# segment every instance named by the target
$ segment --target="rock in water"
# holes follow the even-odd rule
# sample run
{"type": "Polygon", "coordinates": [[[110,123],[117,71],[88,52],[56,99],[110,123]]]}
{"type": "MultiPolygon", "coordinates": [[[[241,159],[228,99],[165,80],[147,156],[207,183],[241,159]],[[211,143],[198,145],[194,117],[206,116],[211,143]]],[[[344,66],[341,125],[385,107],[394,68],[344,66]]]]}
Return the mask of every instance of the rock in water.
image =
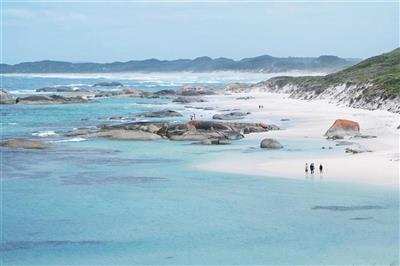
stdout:
{"type": "Polygon", "coordinates": [[[115,129],[111,130],[102,131],[97,135],[100,137],[104,137],[113,139],[126,140],[158,140],[162,139],[162,137],[154,133],[147,132],[140,130],[128,130],[118,129],[115,129]]]}
{"type": "Polygon", "coordinates": [[[0,91],[0,104],[15,104],[16,102],[15,98],[7,91],[2,89],[0,91]]]}
{"type": "Polygon", "coordinates": [[[354,121],[342,119],[337,119],[334,123],[328,130],[325,134],[328,138],[341,138],[344,136],[352,136],[357,135],[360,131],[360,127],[358,123],[354,121]]]}
{"type": "Polygon", "coordinates": [[[261,140],[260,146],[261,148],[270,149],[280,149],[284,147],[276,140],[268,138],[261,140]]]}
{"type": "Polygon", "coordinates": [[[15,100],[17,104],[59,104],[80,103],[85,103],[89,101],[79,96],[70,97],[66,97],[58,95],[29,95],[31,96],[19,97],[15,100]]]}
{"type": "Polygon", "coordinates": [[[9,139],[0,142],[0,146],[4,147],[13,148],[32,149],[45,149],[49,147],[49,146],[47,143],[40,141],[25,139],[9,139]]]}
{"type": "Polygon", "coordinates": [[[114,82],[100,82],[93,85],[93,87],[116,87],[123,86],[123,84],[122,83],[113,81],[114,82]]]}
{"type": "Polygon", "coordinates": [[[141,114],[137,115],[143,117],[155,118],[172,117],[180,117],[183,115],[178,112],[171,110],[162,110],[160,111],[153,111],[145,112],[141,114]]]}

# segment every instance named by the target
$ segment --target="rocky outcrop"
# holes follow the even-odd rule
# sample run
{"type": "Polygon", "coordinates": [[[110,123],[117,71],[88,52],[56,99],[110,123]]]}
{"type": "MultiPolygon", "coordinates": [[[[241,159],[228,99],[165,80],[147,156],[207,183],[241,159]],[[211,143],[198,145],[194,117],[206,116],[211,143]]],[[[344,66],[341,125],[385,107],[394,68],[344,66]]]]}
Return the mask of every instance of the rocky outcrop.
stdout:
{"type": "Polygon", "coordinates": [[[205,102],[207,101],[201,98],[197,97],[180,96],[182,97],[178,97],[173,100],[173,102],[181,103],[184,104],[198,102],[205,102]]]}
{"type": "Polygon", "coordinates": [[[161,110],[159,111],[151,111],[142,113],[138,115],[139,117],[156,118],[173,117],[181,117],[182,115],[181,113],[171,110],[161,110]]]}
{"type": "Polygon", "coordinates": [[[198,86],[200,87],[184,87],[178,90],[177,90],[176,94],[178,95],[185,96],[194,96],[207,95],[211,95],[216,94],[215,91],[206,87],[198,86]]]}
{"type": "Polygon", "coordinates": [[[168,89],[163,89],[165,90],[161,90],[153,93],[154,95],[161,96],[171,96],[176,95],[176,91],[168,89]]]}
{"type": "Polygon", "coordinates": [[[53,95],[29,95],[31,96],[19,97],[15,100],[17,104],[65,104],[80,103],[84,103],[88,102],[88,100],[80,96],[66,97],[67,96],[53,95]]]}
{"type": "Polygon", "coordinates": [[[221,114],[216,114],[211,118],[218,120],[235,120],[242,119],[246,116],[250,114],[250,112],[245,112],[247,113],[241,112],[229,112],[231,113],[221,114]]]}
{"type": "Polygon", "coordinates": [[[93,85],[93,87],[119,87],[124,85],[122,83],[113,81],[114,82],[100,82],[93,85]]]}
{"type": "Polygon", "coordinates": [[[45,87],[37,89],[36,88],[36,92],[88,92],[91,90],[79,88],[67,86],[54,86],[52,87],[45,87]]]}
{"type": "Polygon", "coordinates": [[[18,149],[45,149],[49,148],[49,145],[46,143],[41,141],[25,139],[19,138],[15,138],[17,139],[10,139],[4,140],[0,142],[0,146],[9,148],[18,149]]]}
{"type": "Polygon", "coordinates": [[[360,133],[360,127],[358,123],[354,121],[343,119],[337,119],[333,124],[327,131],[325,134],[328,138],[335,138],[339,139],[344,137],[345,136],[354,136],[360,133]]]}
{"type": "Polygon", "coordinates": [[[244,138],[243,132],[247,130],[247,133],[256,132],[264,132],[269,130],[276,129],[276,127],[271,125],[267,125],[260,123],[224,123],[212,121],[201,121],[197,120],[184,123],[147,122],[134,122],[115,125],[106,125],[101,127],[94,131],[93,129],[81,129],[72,131],[66,134],[66,136],[106,137],[106,138],[134,140],[148,140],[167,139],[177,141],[197,141],[210,140],[211,144],[225,144],[231,140],[236,140],[244,138]]]}
{"type": "Polygon", "coordinates": [[[260,144],[260,147],[266,149],[282,149],[283,147],[278,141],[270,138],[266,138],[262,140],[260,144]]]}
{"type": "Polygon", "coordinates": [[[162,139],[162,137],[154,133],[144,131],[140,130],[130,130],[116,129],[112,129],[110,130],[103,130],[98,133],[98,137],[102,137],[114,139],[125,140],[158,140],[162,139]]]}
{"type": "Polygon", "coordinates": [[[15,104],[15,99],[8,91],[1,89],[0,92],[0,104],[15,104]]]}
{"type": "Polygon", "coordinates": [[[125,88],[121,90],[103,91],[99,92],[94,95],[94,97],[98,98],[99,97],[109,97],[120,96],[139,97],[146,97],[150,95],[151,93],[146,92],[142,90],[134,88],[125,88]]]}

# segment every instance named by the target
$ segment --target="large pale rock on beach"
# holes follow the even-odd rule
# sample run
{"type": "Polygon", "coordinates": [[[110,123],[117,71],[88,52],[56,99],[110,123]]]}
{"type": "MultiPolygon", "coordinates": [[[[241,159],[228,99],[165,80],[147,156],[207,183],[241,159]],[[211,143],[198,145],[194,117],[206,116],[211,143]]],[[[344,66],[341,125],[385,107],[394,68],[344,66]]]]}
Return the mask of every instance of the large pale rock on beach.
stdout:
{"type": "Polygon", "coordinates": [[[15,98],[7,91],[2,89],[0,91],[0,104],[15,104],[16,102],[15,98]]]}
{"type": "Polygon", "coordinates": [[[284,147],[277,141],[277,140],[269,138],[266,138],[261,141],[260,146],[261,148],[270,149],[280,149],[284,147]]]}
{"type": "Polygon", "coordinates": [[[50,146],[46,143],[41,141],[33,140],[19,138],[17,139],[10,139],[4,140],[0,142],[0,146],[5,147],[17,149],[46,149],[50,146]]]}
{"type": "Polygon", "coordinates": [[[325,134],[325,136],[332,138],[341,138],[345,136],[353,136],[359,134],[360,130],[360,127],[358,123],[354,121],[342,119],[337,119],[334,123],[328,130],[325,134]]]}
{"type": "Polygon", "coordinates": [[[162,137],[156,134],[150,132],[146,132],[141,130],[128,130],[118,129],[114,129],[112,130],[100,131],[98,134],[99,137],[104,137],[113,139],[126,140],[158,140],[162,139],[162,137]]]}

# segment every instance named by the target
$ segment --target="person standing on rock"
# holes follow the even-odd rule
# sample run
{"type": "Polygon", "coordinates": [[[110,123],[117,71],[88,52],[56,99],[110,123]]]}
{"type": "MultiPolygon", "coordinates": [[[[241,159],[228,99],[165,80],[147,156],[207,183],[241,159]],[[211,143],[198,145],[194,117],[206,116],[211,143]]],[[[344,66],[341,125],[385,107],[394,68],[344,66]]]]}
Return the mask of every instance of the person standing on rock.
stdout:
{"type": "Polygon", "coordinates": [[[311,174],[314,174],[314,163],[311,163],[310,166],[310,170],[311,174]]]}

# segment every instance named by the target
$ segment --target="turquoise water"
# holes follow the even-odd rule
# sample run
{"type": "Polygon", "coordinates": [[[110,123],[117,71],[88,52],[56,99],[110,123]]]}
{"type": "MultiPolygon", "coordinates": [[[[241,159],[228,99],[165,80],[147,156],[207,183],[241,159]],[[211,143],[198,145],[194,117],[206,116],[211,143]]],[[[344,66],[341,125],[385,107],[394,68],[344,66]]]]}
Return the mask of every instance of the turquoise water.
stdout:
{"type": "MultiPolygon", "coordinates": [[[[123,98],[101,99],[92,104],[47,106],[1,106],[2,137],[21,136],[39,138],[31,133],[41,131],[54,131],[57,135],[40,138],[52,142],[52,147],[45,151],[1,150],[2,168],[2,242],[0,250],[3,265],[61,265],[196,264],[399,264],[399,214],[398,189],[346,183],[327,182],[323,180],[295,180],[280,178],[225,174],[198,170],[196,164],[236,154],[247,153],[267,158],[283,156],[300,156],[305,153],[318,155],[325,151],[319,149],[323,143],[316,143],[306,139],[284,140],[285,150],[272,154],[257,151],[258,141],[245,139],[226,146],[204,146],[183,142],[155,141],[151,142],[92,139],[75,142],[61,136],[62,132],[78,127],[110,123],[104,117],[133,114],[146,110],[161,110],[168,100],[123,98]],[[344,206],[350,208],[336,209],[328,206],[344,206]]],[[[12,88],[15,82],[8,81],[7,86],[12,88]]],[[[24,83],[23,78],[16,83],[24,83]]]]}

